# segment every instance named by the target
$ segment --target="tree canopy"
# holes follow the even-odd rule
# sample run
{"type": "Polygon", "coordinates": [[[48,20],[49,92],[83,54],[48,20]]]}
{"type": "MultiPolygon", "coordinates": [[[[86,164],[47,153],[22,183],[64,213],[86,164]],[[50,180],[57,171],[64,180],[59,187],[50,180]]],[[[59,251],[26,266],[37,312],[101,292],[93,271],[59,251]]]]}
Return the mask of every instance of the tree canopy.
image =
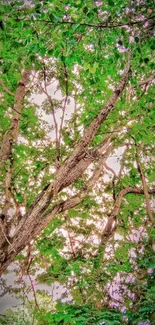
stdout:
{"type": "MultiPolygon", "coordinates": [[[[153,282],[155,243],[154,201],[155,187],[154,147],[155,116],[153,106],[155,72],[154,67],[154,28],[153,1],[105,0],[101,1],[85,0],[71,0],[21,1],[7,0],[0,3],[0,96],[1,100],[0,121],[0,137],[1,141],[0,158],[1,199],[0,230],[0,262],[2,274],[12,262],[19,267],[20,274],[29,276],[34,297],[33,318],[37,324],[77,324],[81,325],[98,324],[153,324],[155,316],[154,306],[155,288],[153,282]],[[37,281],[50,285],[57,282],[65,287],[71,298],[64,303],[62,299],[55,304],[48,302],[49,308],[45,308],[32,284],[31,275],[36,275],[37,281]]],[[[11,312],[0,319],[2,324],[24,324],[23,319],[11,312]]],[[[26,318],[25,325],[32,322],[26,318]]]]}

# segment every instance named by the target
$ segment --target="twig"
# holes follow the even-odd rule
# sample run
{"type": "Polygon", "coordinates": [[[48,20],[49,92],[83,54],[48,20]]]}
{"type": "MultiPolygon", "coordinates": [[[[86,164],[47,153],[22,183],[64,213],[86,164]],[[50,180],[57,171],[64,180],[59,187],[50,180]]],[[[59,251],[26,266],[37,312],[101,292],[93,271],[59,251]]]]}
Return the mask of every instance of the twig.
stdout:
{"type": "Polygon", "coordinates": [[[128,89],[127,90],[126,95],[126,99],[127,103],[130,103],[131,98],[133,97],[133,93],[134,89],[136,89],[137,86],[142,87],[144,86],[144,89],[142,93],[139,98],[140,99],[145,93],[147,89],[147,87],[155,78],[155,74],[152,75],[148,78],[141,81],[135,86],[136,85],[130,85],[128,89]]]}
{"type": "MultiPolygon", "coordinates": [[[[144,85],[146,85],[152,82],[155,77],[155,74],[154,74],[147,79],[145,79],[139,82],[138,84],[140,87],[144,85]]],[[[135,86],[132,86],[132,88],[135,88],[135,86]]]]}
{"type": "Polygon", "coordinates": [[[54,110],[54,105],[51,97],[48,93],[47,89],[47,85],[46,74],[45,63],[43,67],[44,83],[44,89],[41,85],[41,87],[43,91],[46,95],[50,104],[51,108],[51,111],[54,123],[55,128],[56,144],[56,151],[57,155],[56,160],[59,160],[59,145],[60,147],[59,143],[58,130],[58,125],[56,119],[55,113],[54,110]]]}
{"type": "Polygon", "coordinates": [[[16,251],[11,243],[6,235],[6,234],[3,228],[2,222],[0,219],[0,224],[1,230],[6,240],[14,252],[16,253],[16,251]]]}
{"type": "Polygon", "coordinates": [[[10,91],[5,85],[3,81],[0,79],[0,84],[5,91],[9,94],[14,97],[16,95],[10,91]]]}
{"type": "Polygon", "coordinates": [[[22,273],[23,275],[28,274],[30,267],[31,264],[33,259],[31,256],[31,250],[32,246],[30,243],[27,248],[27,255],[22,265],[21,266],[22,273]]]}
{"type": "Polygon", "coordinates": [[[105,168],[111,172],[114,176],[114,177],[118,177],[117,176],[114,170],[109,166],[108,166],[106,162],[104,164],[105,168]]]}
{"type": "MultiPolygon", "coordinates": [[[[76,257],[75,251],[74,250],[73,243],[72,239],[70,235],[69,229],[67,229],[68,236],[70,244],[71,250],[71,252],[74,258],[76,257]]],[[[67,221],[67,218],[66,219],[67,221]]]]}
{"type": "Polygon", "coordinates": [[[30,275],[28,272],[28,275],[30,282],[33,293],[35,304],[35,305],[39,310],[39,306],[37,301],[36,294],[32,280],[30,275]]]}
{"type": "MultiPolygon", "coordinates": [[[[59,146],[60,144],[62,134],[62,130],[64,121],[65,114],[67,101],[68,99],[68,73],[67,68],[64,62],[64,75],[66,91],[66,94],[63,107],[62,108],[62,114],[60,127],[59,132],[59,146]]],[[[60,155],[60,152],[59,153],[60,155]]]]}
{"type": "Polygon", "coordinates": [[[23,114],[14,108],[15,107],[10,106],[11,109],[17,113],[21,115],[23,114]]]}

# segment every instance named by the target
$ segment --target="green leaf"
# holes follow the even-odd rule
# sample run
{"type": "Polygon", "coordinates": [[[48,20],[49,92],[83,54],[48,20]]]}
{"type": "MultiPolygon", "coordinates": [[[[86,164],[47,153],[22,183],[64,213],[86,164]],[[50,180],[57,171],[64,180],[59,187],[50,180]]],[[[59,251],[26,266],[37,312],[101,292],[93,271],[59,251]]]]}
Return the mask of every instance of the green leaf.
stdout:
{"type": "Polygon", "coordinates": [[[115,4],[113,0],[108,0],[109,7],[110,6],[114,6],[115,4]]]}
{"type": "Polygon", "coordinates": [[[41,56],[45,56],[46,52],[46,48],[42,47],[40,50],[40,54],[41,56]]]}
{"type": "Polygon", "coordinates": [[[24,198],[22,194],[20,193],[16,193],[16,197],[19,203],[23,203],[24,202],[24,198]]]}

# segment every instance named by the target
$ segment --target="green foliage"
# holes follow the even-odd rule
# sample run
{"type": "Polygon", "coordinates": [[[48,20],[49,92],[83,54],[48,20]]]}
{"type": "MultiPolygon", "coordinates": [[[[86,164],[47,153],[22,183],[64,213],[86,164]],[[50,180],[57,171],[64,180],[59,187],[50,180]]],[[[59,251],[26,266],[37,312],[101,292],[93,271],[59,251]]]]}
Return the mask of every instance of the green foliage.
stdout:
{"type": "MultiPolygon", "coordinates": [[[[31,80],[27,88],[20,117],[19,135],[16,143],[12,144],[13,167],[8,160],[1,174],[2,189],[0,195],[4,196],[6,175],[11,165],[13,170],[9,190],[12,196],[10,209],[16,207],[18,211],[23,206],[28,209],[47,184],[54,180],[59,167],[73,151],[78,141],[91,123],[98,115],[121,79],[129,51],[131,55],[131,66],[129,80],[115,107],[101,125],[91,142],[88,149],[98,149],[105,138],[110,136],[113,149],[110,159],[119,158],[121,172],[116,175],[109,173],[110,178],[99,177],[95,190],[91,188],[79,205],[56,216],[35,241],[29,271],[33,276],[38,268],[44,271],[36,277],[40,283],[51,285],[57,281],[68,289],[72,297],[72,302],[67,304],[59,302],[54,306],[48,299],[49,310],[32,307],[37,324],[75,324],[84,325],[105,323],[107,325],[124,325],[125,321],[120,311],[122,304],[116,304],[117,310],[111,308],[113,298],[107,290],[107,285],[112,284],[119,273],[123,278],[132,274],[135,278],[135,283],[126,283],[126,289],[122,297],[123,305],[127,308],[126,314],[130,324],[137,325],[141,321],[149,320],[154,324],[154,300],[155,292],[152,274],[148,274],[148,269],[153,269],[155,265],[152,249],[155,233],[154,227],[150,223],[146,210],[144,195],[128,194],[122,198],[120,209],[117,216],[117,234],[121,235],[121,239],[114,239],[114,231],[107,239],[105,243],[100,245],[106,219],[110,214],[121,190],[128,187],[142,188],[141,178],[135,163],[135,141],[138,148],[141,163],[148,189],[153,188],[155,176],[154,162],[152,158],[155,152],[154,143],[154,131],[155,121],[153,108],[154,82],[150,81],[142,86],[141,82],[151,77],[154,70],[154,44],[153,1],[134,1],[108,0],[102,1],[84,0],[48,0],[44,1],[34,0],[25,2],[12,0],[13,1],[1,1],[0,8],[1,13],[0,22],[0,95],[1,99],[0,122],[0,141],[9,130],[14,112],[14,98],[23,70],[32,70],[31,80]],[[132,240],[133,231],[142,233],[140,239],[132,240]],[[137,296],[134,301],[128,295],[128,289],[137,296]],[[132,249],[136,250],[137,258],[129,257],[132,249]],[[68,101],[67,114],[64,108],[64,100],[68,101]],[[62,132],[56,133],[62,121],[62,132]],[[123,146],[126,154],[118,154],[123,146]],[[46,96],[47,88],[50,87],[50,96],[46,96]],[[64,112],[64,122],[59,116],[64,112]],[[34,96],[38,104],[32,101],[34,96]],[[143,236],[143,227],[147,236],[143,236]]],[[[57,194],[47,208],[46,213],[55,205],[86,189],[90,176],[98,162],[98,156],[87,171],[75,181],[70,187],[57,194]]],[[[0,318],[1,324],[24,324],[21,313],[10,312],[0,318]]],[[[24,254],[17,257],[17,261],[24,263],[24,254]]],[[[29,318],[25,318],[25,323],[30,324],[29,318]]],[[[4,199],[0,206],[3,211],[4,199]]],[[[86,156],[90,155],[86,147],[86,156]]],[[[153,202],[151,195],[150,198],[152,208],[153,202]]],[[[17,215],[15,212],[15,225],[17,215]]]]}
{"type": "Polygon", "coordinates": [[[98,325],[104,322],[108,325],[117,325],[121,324],[121,315],[118,313],[110,311],[111,310],[107,311],[103,310],[103,311],[96,310],[90,305],[86,305],[84,306],[82,305],[78,307],[74,305],[65,304],[61,304],[60,301],[57,305],[57,308],[58,312],[53,314],[49,313],[46,315],[42,315],[42,321],[48,322],[46,323],[50,325],[58,324],[62,324],[75,325],[73,324],[81,325],[94,324],[98,324],[98,325]]]}
{"type": "Polygon", "coordinates": [[[140,300],[135,304],[134,309],[134,313],[132,310],[127,313],[128,318],[129,320],[129,324],[136,324],[139,322],[144,322],[148,320],[149,319],[150,320],[150,324],[153,324],[154,322],[155,308],[155,291],[154,278],[154,274],[152,273],[153,274],[147,276],[147,283],[145,280],[145,284],[142,284],[137,287],[138,291],[138,294],[140,294],[140,300]]]}
{"type": "Polygon", "coordinates": [[[27,325],[31,325],[32,324],[32,320],[31,317],[28,316],[30,315],[23,313],[19,308],[18,312],[9,311],[9,310],[4,314],[6,315],[0,315],[0,324],[3,325],[23,325],[23,322],[27,324],[27,325]]]}

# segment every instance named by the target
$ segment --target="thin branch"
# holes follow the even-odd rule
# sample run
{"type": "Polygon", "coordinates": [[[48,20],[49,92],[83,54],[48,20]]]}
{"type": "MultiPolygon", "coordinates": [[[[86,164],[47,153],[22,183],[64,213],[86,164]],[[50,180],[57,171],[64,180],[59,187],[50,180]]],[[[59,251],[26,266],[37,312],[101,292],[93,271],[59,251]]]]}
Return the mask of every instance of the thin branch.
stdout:
{"type": "MultiPolygon", "coordinates": [[[[68,228],[67,227],[67,231],[70,244],[71,252],[71,253],[73,256],[74,259],[76,256],[74,249],[73,240],[70,234],[70,232],[68,228]]],[[[67,225],[67,218],[65,218],[66,222],[67,225]]]]}
{"type": "Polygon", "coordinates": [[[54,106],[53,101],[51,97],[48,93],[47,88],[46,72],[45,63],[43,67],[44,83],[44,89],[41,85],[42,90],[45,94],[47,97],[51,107],[51,111],[52,115],[55,128],[56,145],[56,156],[57,154],[56,161],[56,168],[57,166],[57,160],[59,160],[59,149],[60,145],[58,133],[58,125],[57,123],[55,114],[54,110],[54,106]]]}
{"type": "Polygon", "coordinates": [[[21,115],[21,112],[20,112],[14,108],[15,107],[10,106],[11,109],[17,113],[21,115]]]}
{"type": "Polygon", "coordinates": [[[23,275],[28,275],[28,274],[30,267],[31,264],[33,259],[32,260],[31,253],[32,245],[29,243],[27,247],[27,254],[25,259],[24,260],[24,261],[21,266],[22,274],[23,275]]]}
{"type": "Polygon", "coordinates": [[[150,77],[139,82],[138,83],[137,85],[130,85],[126,92],[126,99],[127,103],[130,103],[131,99],[132,97],[133,99],[133,92],[136,88],[137,86],[144,89],[143,90],[143,91],[139,98],[140,99],[145,93],[147,89],[147,86],[152,83],[155,78],[155,74],[151,75],[150,77]]]}
{"type": "Polygon", "coordinates": [[[33,282],[29,273],[28,271],[28,277],[30,281],[31,286],[34,298],[35,305],[39,310],[39,306],[37,301],[35,289],[33,283],[33,282]]]}
{"type": "Polygon", "coordinates": [[[5,91],[6,92],[12,96],[14,97],[16,95],[10,91],[5,85],[3,81],[0,79],[0,86],[2,86],[2,87],[5,91]]]}
{"type": "Polygon", "coordinates": [[[151,208],[148,192],[147,186],[144,173],[143,172],[141,164],[139,159],[138,148],[136,143],[135,142],[136,154],[136,159],[137,167],[141,180],[142,183],[145,196],[146,206],[147,213],[152,224],[153,222],[153,225],[155,221],[152,213],[151,208]]]}
{"type": "Polygon", "coordinates": [[[0,226],[2,233],[4,236],[6,240],[11,247],[14,252],[16,253],[16,252],[12,244],[9,240],[7,236],[3,227],[2,221],[0,219],[0,226]]]}
{"type": "MultiPolygon", "coordinates": [[[[122,189],[119,194],[116,201],[115,206],[111,214],[112,216],[116,217],[119,213],[123,197],[128,194],[130,193],[142,195],[143,193],[145,196],[144,189],[140,189],[135,187],[127,187],[123,189],[122,189]]],[[[148,190],[148,193],[152,195],[155,194],[155,188],[151,188],[153,189],[148,190]]]]}
{"type": "Polygon", "coordinates": [[[116,181],[115,186],[119,186],[117,185],[121,182],[120,181],[124,167],[125,159],[128,146],[129,145],[126,145],[126,149],[124,151],[122,155],[121,163],[119,172],[117,176],[117,180],[116,181]]]}
{"type": "MultiPolygon", "coordinates": [[[[42,20],[36,19],[32,21],[31,19],[26,19],[23,21],[29,21],[34,23],[37,22],[42,22],[47,24],[56,25],[64,25],[66,24],[72,26],[72,25],[76,25],[78,29],[78,27],[83,26],[87,27],[104,29],[113,28],[124,27],[129,26],[129,27],[134,25],[141,24],[145,24],[146,22],[151,20],[154,19],[154,16],[150,16],[143,20],[136,21],[132,21],[124,23],[114,24],[116,23],[111,24],[105,23],[107,24],[100,23],[96,24],[82,23],[78,23],[70,21],[60,21],[54,22],[47,20],[42,20]]],[[[23,20],[18,18],[18,21],[23,20]]]]}
{"type": "Polygon", "coordinates": [[[105,161],[105,165],[104,163],[105,168],[111,172],[114,176],[115,177],[117,177],[116,172],[115,174],[114,168],[113,170],[110,166],[109,167],[105,161]]]}
{"type": "MultiPolygon", "coordinates": [[[[64,101],[64,104],[62,108],[62,114],[60,127],[59,132],[59,146],[60,144],[62,135],[62,131],[64,120],[66,108],[66,106],[68,98],[68,73],[67,68],[64,62],[64,72],[65,86],[66,90],[65,88],[66,93],[64,101]]],[[[60,152],[59,153],[60,155],[60,152]]]]}
{"type": "Polygon", "coordinates": [[[120,168],[118,175],[115,176],[115,174],[112,181],[113,191],[113,199],[115,202],[116,198],[116,192],[115,194],[116,185],[117,187],[120,182],[122,173],[124,166],[125,159],[126,153],[128,146],[127,144],[125,151],[124,149],[124,151],[122,155],[119,156],[122,156],[120,168]]]}
{"type": "MultiPolygon", "coordinates": [[[[144,85],[147,85],[153,81],[155,77],[155,74],[152,75],[148,78],[143,80],[138,83],[138,87],[139,85],[140,87],[144,85]]],[[[135,88],[137,86],[132,86],[132,88],[135,88]]]]}

